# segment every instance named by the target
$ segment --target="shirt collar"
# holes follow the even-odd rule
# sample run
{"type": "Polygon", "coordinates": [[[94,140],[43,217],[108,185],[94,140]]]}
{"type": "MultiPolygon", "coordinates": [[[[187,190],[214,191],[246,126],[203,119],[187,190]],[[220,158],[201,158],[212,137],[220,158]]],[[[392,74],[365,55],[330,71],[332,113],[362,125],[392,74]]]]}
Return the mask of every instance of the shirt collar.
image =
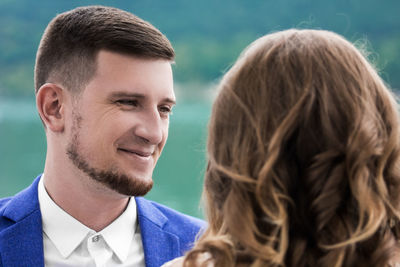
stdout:
{"type": "Polygon", "coordinates": [[[137,221],[137,212],[135,198],[131,198],[125,211],[115,220],[109,225],[100,232],[99,232],[103,237],[108,245],[114,252],[121,262],[123,262],[127,259],[134,236],[135,232],[138,230],[137,221]]]}
{"type": "MultiPolygon", "coordinates": [[[[38,195],[42,218],[43,231],[53,243],[63,257],[66,258],[79,246],[86,236],[95,234],[95,231],[87,227],[67,213],[52,200],[48,194],[45,188],[42,174],[38,187],[38,195]]],[[[102,235],[108,245],[116,255],[122,263],[127,259],[134,235],[137,228],[137,217],[136,202],[132,199],[123,213],[109,225],[97,234],[102,235]]]]}

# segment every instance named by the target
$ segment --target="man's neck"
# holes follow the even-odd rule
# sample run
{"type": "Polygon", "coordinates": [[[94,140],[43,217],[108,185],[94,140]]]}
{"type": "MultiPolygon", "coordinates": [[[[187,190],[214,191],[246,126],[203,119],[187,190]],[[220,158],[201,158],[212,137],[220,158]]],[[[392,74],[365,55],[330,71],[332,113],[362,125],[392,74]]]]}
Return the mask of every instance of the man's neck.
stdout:
{"type": "Polygon", "coordinates": [[[115,192],[107,188],[95,181],[90,180],[88,177],[80,177],[76,175],[67,176],[61,172],[56,176],[51,171],[45,170],[44,177],[44,184],[47,192],[54,202],[66,212],[86,226],[95,231],[99,232],[110,224],[123,213],[129,201],[129,197],[119,195],[115,192]]]}

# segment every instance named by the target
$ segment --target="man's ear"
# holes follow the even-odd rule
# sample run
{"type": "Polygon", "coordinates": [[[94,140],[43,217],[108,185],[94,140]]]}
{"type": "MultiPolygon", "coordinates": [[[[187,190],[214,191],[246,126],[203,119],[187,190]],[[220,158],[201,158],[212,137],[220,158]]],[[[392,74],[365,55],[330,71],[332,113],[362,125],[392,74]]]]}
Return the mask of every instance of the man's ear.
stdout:
{"type": "Polygon", "coordinates": [[[36,95],[36,103],[39,114],[46,128],[47,128],[54,132],[63,132],[65,124],[65,104],[66,98],[64,89],[57,85],[52,83],[46,83],[40,87],[36,95]]]}

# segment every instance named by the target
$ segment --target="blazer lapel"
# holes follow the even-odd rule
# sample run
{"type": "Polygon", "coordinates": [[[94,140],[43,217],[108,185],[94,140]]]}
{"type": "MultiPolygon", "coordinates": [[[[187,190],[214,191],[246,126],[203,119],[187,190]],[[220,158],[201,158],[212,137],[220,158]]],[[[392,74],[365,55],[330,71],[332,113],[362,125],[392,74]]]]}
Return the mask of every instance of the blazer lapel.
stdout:
{"type": "Polygon", "coordinates": [[[163,227],[169,220],[156,208],[148,201],[142,198],[138,197],[134,199],[136,200],[138,211],[138,216],[145,257],[146,267],[158,267],[168,261],[180,256],[180,250],[179,238],[174,234],[164,231],[163,227]]]}
{"type": "Polygon", "coordinates": [[[0,249],[2,264],[5,266],[44,266],[43,249],[42,222],[38,199],[37,188],[38,182],[40,177],[38,177],[29,188],[26,189],[15,196],[4,208],[3,216],[9,219],[10,223],[9,227],[0,233],[0,249]]]}
{"type": "Polygon", "coordinates": [[[2,248],[1,253],[2,262],[4,266],[44,266],[42,232],[40,211],[38,210],[21,221],[8,228],[0,234],[0,247],[2,248]]]}

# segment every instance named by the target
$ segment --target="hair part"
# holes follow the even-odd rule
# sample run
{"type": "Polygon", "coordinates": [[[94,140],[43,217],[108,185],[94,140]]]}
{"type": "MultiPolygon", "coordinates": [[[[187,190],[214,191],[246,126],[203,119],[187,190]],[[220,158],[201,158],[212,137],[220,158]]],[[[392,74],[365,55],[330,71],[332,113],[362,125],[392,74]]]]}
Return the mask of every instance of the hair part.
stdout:
{"type": "Polygon", "coordinates": [[[141,58],[173,60],[175,55],[172,46],[167,38],[151,24],[128,12],[116,8],[101,6],[80,7],[58,15],[50,22],[43,35],[37,53],[35,69],[35,91],[37,92],[41,86],[47,82],[59,83],[72,92],[79,92],[90,80],[96,72],[96,58],[99,51],[104,50],[130,55],[141,58]]]}
{"type": "Polygon", "coordinates": [[[199,256],[205,253],[211,255],[207,260],[217,266],[388,266],[398,252],[397,242],[399,227],[400,180],[399,157],[400,153],[399,122],[395,99],[374,69],[353,45],[335,33],[319,30],[288,30],[264,36],[249,46],[225,76],[219,86],[219,93],[213,106],[209,127],[208,148],[208,167],[206,172],[204,193],[209,227],[186,258],[184,267],[199,262],[199,256]]]}

